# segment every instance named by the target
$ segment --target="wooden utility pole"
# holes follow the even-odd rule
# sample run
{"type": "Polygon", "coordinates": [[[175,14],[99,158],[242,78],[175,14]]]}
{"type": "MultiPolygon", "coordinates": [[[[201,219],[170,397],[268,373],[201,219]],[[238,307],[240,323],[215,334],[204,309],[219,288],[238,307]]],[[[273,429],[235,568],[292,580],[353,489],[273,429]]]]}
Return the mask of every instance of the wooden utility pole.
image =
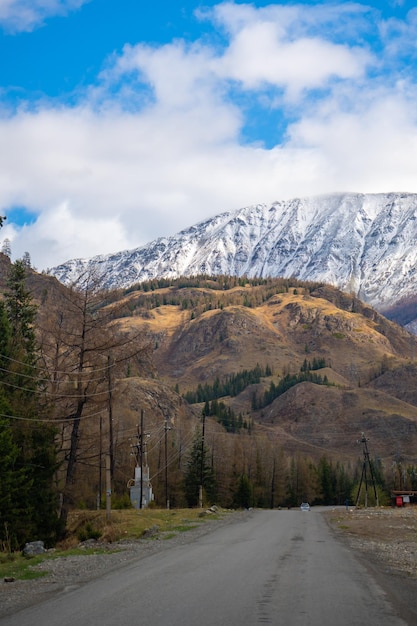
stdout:
{"type": "Polygon", "coordinates": [[[275,490],[275,480],[276,462],[275,455],[274,453],[273,462],[272,474],[271,487],[271,493],[270,508],[272,509],[274,508],[275,490]]]}
{"type": "Polygon", "coordinates": [[[102,433],[103,419],[100,415],[99,430],[99,471],[98,482],[97,505],[97,510],[100,510],[101,506],[102,494],[102,433]]]}
{"type": "Polygon", "coordinates": [[[142,509],[143,507],[143,455],[144,433],[144,411],[142,408],[141,413],[141,423],[139,439],[139,444],[140,466],[140,501],[139,508],[142,509]]]}
{"type": "Polygon", "coordinates": [[[169,497],[168,482],[168,439],[167,434],[171,427],[168,425],[169,418],[165,418],[165,492],[166,508],[169,509],[170,507],[169,497]]]}
{"type": "Polygon", "coordinates": [[[112,369],[113,363],[110,355],[108,355],[107,371],[108,393],[108,403],[109,425],[109,445],[110,467],[112,481],[114,478],[114,453],[113,430],[113,407],[112,384],[113,384],[112,377],[112,369]]]}
{"type": "Polygon", "coordinates": [[[106,517],[107,521],[110,521],[111,513],[111,463],[110,454],[107,454],[106,457],[106,517]]]}
{"type": "Polygon", "coordinates": [[[205,414],[203,411],[202,439],[201,437],[201,461],[200,474],[199,497],[199,508],[203,508],[203,494],[204,472],[204,463],[205,441],[205,414]]]}

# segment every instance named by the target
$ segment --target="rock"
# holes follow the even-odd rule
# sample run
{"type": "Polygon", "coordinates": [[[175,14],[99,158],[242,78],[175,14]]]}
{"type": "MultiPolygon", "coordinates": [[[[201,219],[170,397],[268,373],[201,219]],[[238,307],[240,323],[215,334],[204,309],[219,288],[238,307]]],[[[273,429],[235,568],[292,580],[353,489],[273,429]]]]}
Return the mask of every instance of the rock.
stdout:
{"type": "Polygon", "coordinates": [[[83,548],[87,549],[89,548],[96,547],[98,542],[97,541],[97,540],[93,538],[89,538],[91,539],[88,539],[79,543],[78,546],[79,548],[83,548]]]}
{"type": "Polygon", "coordinates": [[[201,517],[205,517],[206,515],[210,515],[218,512],[218,509],[216,505],[212,505],[212,506],[200,512],[198,516],[201,517]]]}
{"type": "Polygon", "coordinates": [[[23,549],[23,555],[26,556],[33,556],[45,553],[46,551],[44,544],[44,542],[39,540],[40,541],[35,541],[26,543],[23,549]]]}
{"type": "Polygon", "coordinates": [[[159,531],[159,529],[158,525],[154,524],[151,528],[145,530],[142,536],[144,538],[148,538],[157,535],[159,531]]]}

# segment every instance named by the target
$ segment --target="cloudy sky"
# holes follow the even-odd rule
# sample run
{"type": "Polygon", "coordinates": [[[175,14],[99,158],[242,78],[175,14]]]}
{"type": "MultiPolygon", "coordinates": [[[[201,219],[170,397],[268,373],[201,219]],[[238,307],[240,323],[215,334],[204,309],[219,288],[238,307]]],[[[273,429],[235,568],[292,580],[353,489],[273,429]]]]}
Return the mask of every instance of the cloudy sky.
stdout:
{"type": "Polygon", "coordinates": [[[417,191],[417,9],[411,0],[364,2],[219,2],[185,0],[0,0],[0,214],[8,217],[0,233],[0,246],[10,239],[13,260],[29,252],[33,264],[39,271],[71,259],[138,247],[161,236],[170,235],[218,213],[258,203],[338,191],[368,192],[417,191]]]}

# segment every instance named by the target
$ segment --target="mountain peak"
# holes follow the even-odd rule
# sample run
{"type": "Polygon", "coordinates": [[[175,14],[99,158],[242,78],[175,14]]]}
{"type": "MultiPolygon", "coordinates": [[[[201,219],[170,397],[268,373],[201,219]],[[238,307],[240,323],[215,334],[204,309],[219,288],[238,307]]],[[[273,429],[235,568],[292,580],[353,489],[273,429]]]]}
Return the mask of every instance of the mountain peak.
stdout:
{"type": "Polygon", "coordinates": [[[49,272],[65,284],[71,284],[83,271],[93,270],[103,277],[103,285],[108,288],[127,288],[138,282],[160,278],[172,278],[202,274],[216,275],[223,274],[253,277],[295,277],[301,280],[326,282],[354,294],[377,308],[389,307],[400,298],[414,294],[417,272],[417,194],[393,192],[376,194],[338,193],[255,205],[223,213],[194,225],[170,237],[161,237],[139,248],[85,259],[74,259],[54,268],[49,272]]]}

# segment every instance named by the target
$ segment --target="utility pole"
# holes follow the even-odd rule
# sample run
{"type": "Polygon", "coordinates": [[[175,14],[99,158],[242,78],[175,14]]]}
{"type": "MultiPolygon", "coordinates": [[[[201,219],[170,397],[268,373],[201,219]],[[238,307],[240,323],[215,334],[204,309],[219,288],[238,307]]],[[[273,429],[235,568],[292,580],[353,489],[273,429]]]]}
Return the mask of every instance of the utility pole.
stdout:
{"type": "Polygon", "coordinates": [[[111,461],[110,456],[108,453],[106,456],[106,517],[107,521],[110,521],[111,513],[111,461]]]}
{"type": "Polygon", "coordinates": [[[99,430],[99,473],[98,482],[97,505],[97,510],[100,510],[101,506],[102,494],[102,435],[103,419],[100,415],[99,430]]]}
{"type": "Polygon", "coordinates": [[[141,409],[141,418],[140,427],[138,424],[137,444],[131,445],[136,451],[134,454],[135,458],[135,477],[134,486],[139,488],[139,498],[135,498],[139,505],[137,508],[142,509],[143,505],[144,495],[146,505],[152,499],[151,488],[149,477],[149,469],[147,461],[147,445],[146,438],[150,437],[149,433],[144,433],[144,411],[141,409]]]}
{"type": "Polygon", "coordinates": [[[139,508],[142,509],[143,507],[143,445],[144,423],[144,411],[142,408],[141,413],[141,428],[139,438],[139,443],[140,465],[140,504],[139,508]]]}
{"type": "Polygon", "coordinates": [[[276,461],[275,455],[274,453],[273,462],[272,474],[271,489],[271,495],[270,508],[272,509],[274,508],[275,490],[275,481],[276,461]]]}
{"type": "Polygon", "coordinates": [[[112,378],[111,373],[112,363],[111,356],[108,354],[107,369],[108,395],[108,404],[109,426],[109,447],[110,465],[111,479],[114,480],[114,454],[113,431],[113,408],[112,385],[112,378]]]}
{"type": "Polygon", "coordinates": [[[169,509],[170,507],[169,497],[168,484],[168,453],[167,451],[168,447],[167,434],[169,429],[170,431],[171,427],[168,423],[169,419],[170,418],[165,418],[165,492],[166,508],[169,509]]]}
{"type": "Polygon", "coordinates": [[[206,416],[204,410],[203,413],[202,435],[201,442],[201,461],[200,474],[199,497],[199,508],[203,508],[203,493],[204,471],[204,463],[205,441],[205,418],[206,416]]]}
{"type": "Polygon", "coordinates": [[[368,487],[367,466],[369,466],[369,469],[373,487],[376,505],[378,508],[379,503],[375,480],[372,467],[369,456],[369,452],[367,444],[368,439],[364,435],[362,432],[362,438],[357,442],[363,444],[363,456],[364,454],[363,462],[361,478],[360,482],[355,506],[358,506],[359,501],[362,487],[362,483],[365,482],[365,509],[368,505],[368,487]]]}

